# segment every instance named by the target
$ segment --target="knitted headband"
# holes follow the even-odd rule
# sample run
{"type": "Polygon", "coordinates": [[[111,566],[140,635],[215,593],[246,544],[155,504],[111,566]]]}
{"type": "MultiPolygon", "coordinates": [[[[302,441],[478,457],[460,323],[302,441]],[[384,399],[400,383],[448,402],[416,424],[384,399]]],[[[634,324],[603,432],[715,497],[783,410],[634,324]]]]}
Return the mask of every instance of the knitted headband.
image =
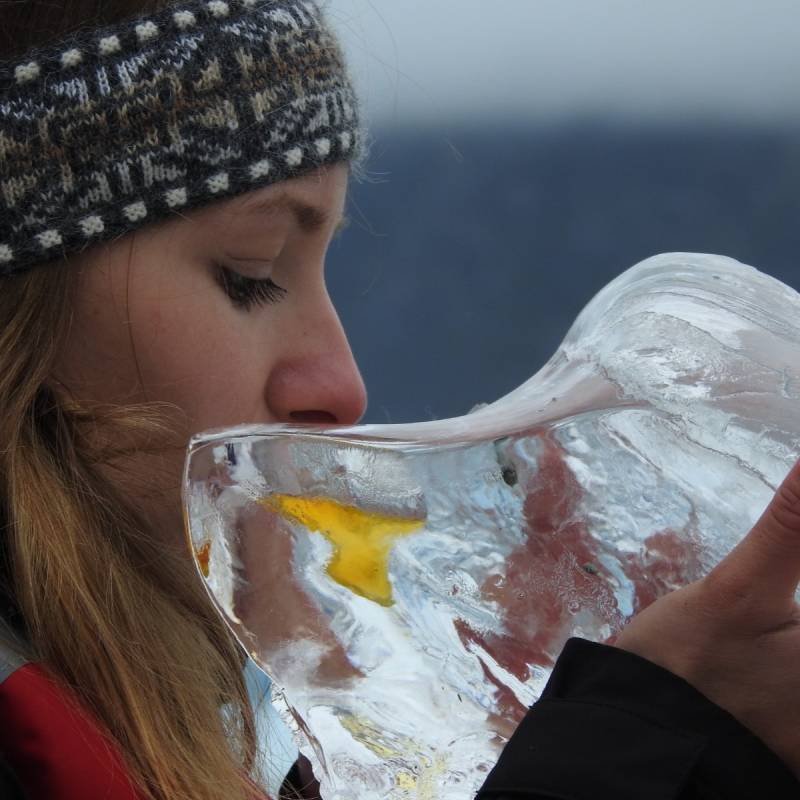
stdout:
{"type": "Polygon", "coordinates": [[[314,0],[185,0],[149,16],[131,19],[107,29],[84,29],[55,45],[28,52],[22,63],[0,62],[0,276],[12,274],[155,222],[175,212],[303,174],[319,166],[357,157],[361,142],[356,101],[338,46],[314,0]]]}

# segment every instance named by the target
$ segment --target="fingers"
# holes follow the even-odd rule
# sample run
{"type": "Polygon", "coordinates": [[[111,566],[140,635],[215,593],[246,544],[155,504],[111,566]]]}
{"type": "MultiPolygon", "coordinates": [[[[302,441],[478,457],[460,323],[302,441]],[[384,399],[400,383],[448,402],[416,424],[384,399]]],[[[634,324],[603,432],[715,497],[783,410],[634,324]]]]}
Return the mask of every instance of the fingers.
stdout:
{"type": "Polygon", "coordinates": [[[712,583],[724,584],[728,591],[740,597],[749,598],[757,604],[766,607],[792,607],[794,594],[800,581],[800,461],[793,468],[779,489],[762,516],[750,532],[711,574],[712,583]]]}

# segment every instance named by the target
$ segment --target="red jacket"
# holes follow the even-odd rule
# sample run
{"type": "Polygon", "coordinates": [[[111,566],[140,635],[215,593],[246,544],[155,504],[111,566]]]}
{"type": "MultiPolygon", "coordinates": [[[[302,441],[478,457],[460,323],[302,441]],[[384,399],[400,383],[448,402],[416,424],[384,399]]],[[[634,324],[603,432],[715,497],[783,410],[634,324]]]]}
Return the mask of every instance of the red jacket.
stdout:
{"type": "MultiPolygon", "coordinates": [[[[27,661],[8,639],[0,637],[0,764],[10,769],[28,800],[141,800],[116,745],[73,692],[59,683],[39,665],[27,661]]],[[[253,800],[270,800],[254,786],[253,800]]]]}
{"type": "Polygon", "coordinates": [[[0,639],[0,754],[14,773],[30,800],[140,800],[116,746],[71,691],[58,683],[40,666],[26,661],[16,650],[0,639]]]}

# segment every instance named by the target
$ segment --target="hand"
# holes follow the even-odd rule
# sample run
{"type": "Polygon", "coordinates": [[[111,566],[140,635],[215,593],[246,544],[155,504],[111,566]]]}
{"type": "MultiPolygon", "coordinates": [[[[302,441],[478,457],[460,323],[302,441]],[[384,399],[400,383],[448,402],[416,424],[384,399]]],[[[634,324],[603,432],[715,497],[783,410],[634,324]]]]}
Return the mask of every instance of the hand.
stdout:
{"type": "Polygon", "coordinates": [[[728,711],[768,745],[800,777],[800,610],[793,599],[800,579],[800,463],[796,464],[753,529],[706,578],[663,597],[639,614],[619,635],[614,644],[662,666],[686,680],[712,701],[728,711]]]}

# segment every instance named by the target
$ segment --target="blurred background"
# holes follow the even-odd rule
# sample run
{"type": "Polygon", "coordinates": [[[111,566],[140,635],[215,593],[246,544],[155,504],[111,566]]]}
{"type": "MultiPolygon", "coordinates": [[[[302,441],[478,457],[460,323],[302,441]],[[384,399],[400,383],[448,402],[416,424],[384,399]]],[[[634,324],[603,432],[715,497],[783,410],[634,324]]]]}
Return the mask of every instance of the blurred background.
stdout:
{"type": "Polygon", "coordinates": [[[362,96],[372,139],[366,177],[351,187],[349,227],[332,246],[328,264],[329,285],[371,394],[366,422],[419,421],[464,414],[479,402],[492,402],[530,377],[553,353],[580,309],[613,277],[648,256],[675,250],[730,255],[800,289],[800,2],[792,0],[487,0],[327,0],[328,13],[341,35],[362,96]]]}

